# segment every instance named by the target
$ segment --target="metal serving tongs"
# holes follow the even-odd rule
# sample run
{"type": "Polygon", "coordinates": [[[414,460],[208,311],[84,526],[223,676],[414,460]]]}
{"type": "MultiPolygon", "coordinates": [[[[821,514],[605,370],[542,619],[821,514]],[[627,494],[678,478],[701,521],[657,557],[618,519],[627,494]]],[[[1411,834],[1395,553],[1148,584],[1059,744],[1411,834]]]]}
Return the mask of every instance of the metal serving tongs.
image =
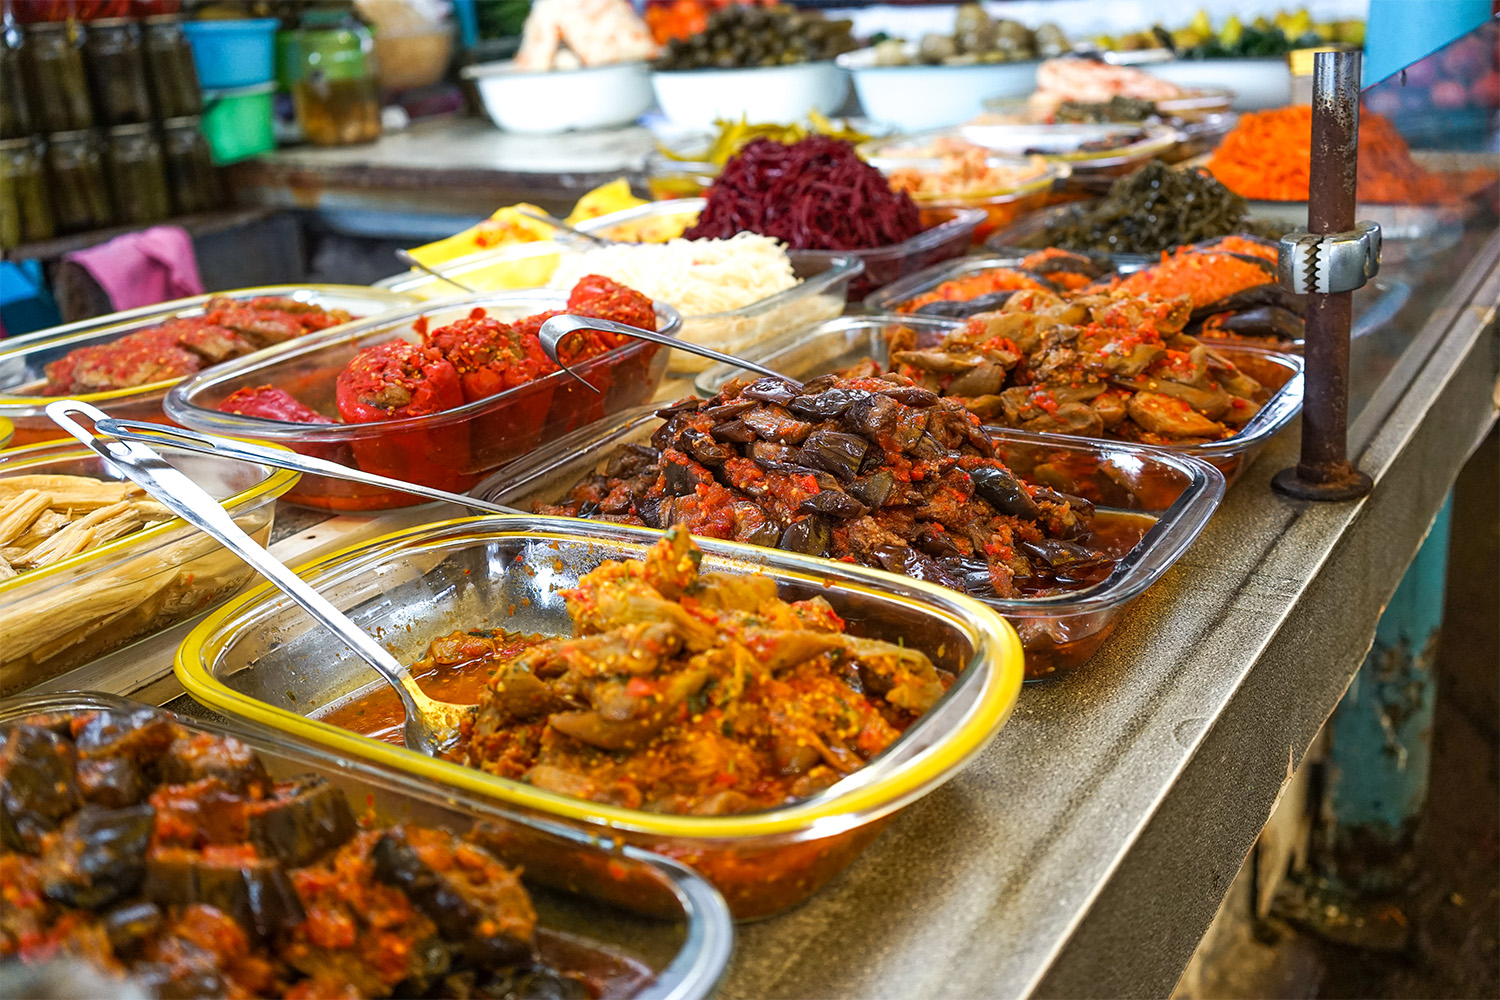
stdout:
{"type": "Polygon", "coordinates": [[[51,419],[129,478],[164,506],[229,549],[309,613],[318,622],[343,641],[393,687],[401,701],[405,717],[404,740],[406,747],[435,757],[453,744],[463,721],[473,713],[473,707],[438,701],[421,691],[406,666],[240,528],[219,502],[139,439],[146,435],[132,434],[130,439],[108,432],[107,427],[116,423],[95,407],[75,400],[61,400],[48,404],[45,410],[51,419]],[[74,419],[73,414],[89,417],[95,428],[92,433],[74,419]]]}
{"type": "Polygon", "coordinates": [[[548,319],[539,328],[538,334],[541,345],[547,356],[580,382],[597,392],[593,386],[562,362],[557,353],[558,343],[570,334],[583,330],[595,330],[645,340],[784,381],[799,388],[804,383],[762,365],[654,331],[617,322],[563,313],[548,319]]]}

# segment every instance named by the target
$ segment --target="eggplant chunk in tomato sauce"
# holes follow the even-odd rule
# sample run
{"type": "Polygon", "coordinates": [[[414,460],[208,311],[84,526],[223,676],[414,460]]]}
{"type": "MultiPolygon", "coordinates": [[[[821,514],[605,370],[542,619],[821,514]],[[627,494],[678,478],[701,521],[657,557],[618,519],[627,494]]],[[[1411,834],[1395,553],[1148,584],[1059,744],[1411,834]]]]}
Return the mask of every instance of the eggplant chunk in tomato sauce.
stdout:
{"type": "Polygon", "coordinates": [[[231,738],[188,730],[156,708],[29,716],[0,728],[0,965],[42,963],[64,956],[134,980],[146,994],[158,996],[492,996],[590,997],[582,975],[551,970],[536,956],[535,911],[517,873],[478,844],[443,831],[409,824],[385,827],[357,819],[341,792],[316,775],[275,781],[251,748],[231,738]]]}
{"type": "MultiPolygon", "coordinates": [[[[822,597],[790,602],[780,599],[775,580],[754,574],[699,572],[701,554],[685,532],[671,532],[640,560],[608,561],[562,593],[573,624],[573,636],[546,640],[478,629],[434,639],[428,655],[412,667],[415,676],[431,679],[441,663],[447,696],[478,703],[450,759],[491,773],[590,801],[676,814],[721,815],[771,808],[810,796],[860,768],[891,744],[948,689],[954,678],[920,650],[845,633],[845,623],[822,597]],[[469,700],[454,691],[475,691],[469,700]]],[[[399,704],[388,689],[375,691],[323,719],[365,734],[389,725],[386,738],[400,742],[399,704]]]]}
{"type": "Polygon", "coordinates": [[[601,472],[583,479],[558,503],[539,505],[538,513],[589,517],[653,527],[681,526],[695,534],[792,550],[882,568],[986,598],[1034,597],[1082,589],[1105,579],[1124,551],[1099,530],[1106,517],[1085,499],[1023,481],[997,457],[993,442],[959,400],[943,398],[899,375],[847,378],[828,375],[799,386],[778,379],[734,380],[710,400],[687,399],[666,409],[649,446],[624,446],[601,472]]]}

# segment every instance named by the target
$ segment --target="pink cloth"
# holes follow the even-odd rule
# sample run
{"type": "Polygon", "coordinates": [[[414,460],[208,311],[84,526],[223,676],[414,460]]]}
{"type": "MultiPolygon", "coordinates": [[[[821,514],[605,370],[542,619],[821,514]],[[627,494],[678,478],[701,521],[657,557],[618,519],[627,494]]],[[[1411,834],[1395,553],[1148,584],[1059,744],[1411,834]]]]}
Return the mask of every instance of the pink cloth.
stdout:
{"type": "Polygon", "coordinates": [[[116,311],[202,294],[204,290],[190,236],[182,227],[163,225],[123,235],[102,244],[67,254],[66,258],[83,267],[98,283],[107,295],[116,311]]]}

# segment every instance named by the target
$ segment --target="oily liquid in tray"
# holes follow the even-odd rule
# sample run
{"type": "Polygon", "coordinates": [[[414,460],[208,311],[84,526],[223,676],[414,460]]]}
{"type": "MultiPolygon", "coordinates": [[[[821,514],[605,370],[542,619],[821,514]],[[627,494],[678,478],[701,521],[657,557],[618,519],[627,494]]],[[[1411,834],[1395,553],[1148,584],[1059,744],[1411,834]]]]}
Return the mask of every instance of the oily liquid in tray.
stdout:
{"type": "MultiPolygon", "coordinates": [[[[540,641],[542,637],[508,633],[498,630],[472,630],[471,635],[504,637],[506,641],[497,647],[494,654],[447,663],[424,660],[413,666],[413,676],[423,691],[433,698],[458,704],[475,704],[498,664],[540,641]],[[427,663],[427,669],[416,669],[427,663]]],[[[396,746],[404,746],[404,710],[395,689],[382,682],[366,693],[339,703],[316,717],[322,722],[396,746]]]]}

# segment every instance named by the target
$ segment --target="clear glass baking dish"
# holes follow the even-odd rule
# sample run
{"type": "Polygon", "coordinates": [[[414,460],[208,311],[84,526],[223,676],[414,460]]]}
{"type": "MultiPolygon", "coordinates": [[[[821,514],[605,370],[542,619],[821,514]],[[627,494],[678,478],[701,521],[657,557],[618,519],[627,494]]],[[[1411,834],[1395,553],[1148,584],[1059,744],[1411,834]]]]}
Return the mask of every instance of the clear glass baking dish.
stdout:
{"type": "MultiPolygon", "coordinates": [[[[179,383],[167,395],[166,412],[171,421],[195,430],[272,443],[367,471],[461,493],[501,465],[580,426],[650,400],[665,372],[668,351],[653,343],[635,340],[572,367],[600,392],[594,392],[565,371],[557,371],[519,387],[441,413],[372,423],[303,424],[221,412],[219,406],[235,389],[270,385],[284,390],[312,409],[336,418],[335,384],[338,374],[361,349],[398,338],[420,343],[419,328],[436,329],[482,308],[493,317],[509,321],[565,306],[567,292],[545,290],[505,293],[413,307],[383,318],[345,325],[335,334],[310,338],[222,364],[179,383]]],[[[286,495],[287,501],[312,508],[341,511],[391,509],[427,502],[413,495],[310,474],[286,495]]],[[[675,309],[657,303],[658,330],[675,336],[681,323],[675,309]]]]}
{"type": "MultiPolygon", "coordinates": [[[[173,518],[48,565],[0,582],[0,697],[23,690],[194,615],[238,589],[254,572],[242,561],[180,519],[173,518]]],[[[165,459],[221,501],[242,528],[264,545],[270,540],[276,500],[294,487],[298,474],[265,466],[197,454],[162,445],[158,449],[165,459]]],[[[105,460],[70,438],[0,452],[0,484],[17,475],[66,475],[118,481],[123,479],[105,460]]]]}
{"type": "MultiPolygon", "coordinates": [[[[869,314],[857,317],[844,317],[788,334],[745,357],[801,381],[846,368],[869,359],[888,365],[887,332],[893,326],[905,326],[916,332],[918,348],[936,346],[950,331],[963,327],[964,321],[934,317],[869,314]]],[[[1161,447],[1172,452],[1199,457],[1217,468],[1232,486],[1270,439],[1288,425],[1301,410],[1303,394],[1303,362],[1302,357],[1238,342],[1212,341],[1213,348],[1273,392],[1258,413],[1231,438],[1200,444],[1161,447]]],[[[695,380],[695,391],[704,398],[716,394],[724,383],[745,373],[726,365],[714,365],[695,380]]]]}
{"type": "MultiPolygon", "coordinates": [[[[340,789],[358,816],[369,814],[379,824],[416,823],[462,835],[481,823],[487,825],[483,844],[504,863],[523,867],[522,877],[538,914],[536,944],[544,960],[560,970],[582,972],[611,998],[642,1000],[700,1000],[712,996],[731,956],[734,929],[724,902],[702,878],[676,862],[578,832],[568,826],[498,808],[493,802],[449,789],[437,790],[413,778],[293,740],[259,726],[223,725],[178,714],[176,721],[190,732],[237,739],[254,749],[272,778],[282,780],[313,773],[340,789]]],[[[140,710],[142,703],[105,694],[85,692],[15,698],[0,705],[0,730],[26,717],[140,710]]]]}
{"type": "MultiPolygon", "coordinates": [[[[0,415],[14,422],[16,445],[67,437],[45,414],[45,405],[56,397],[38,395],[45,385],[45,366],[77,349],[109,343],[125,335],[152,328],[168,320],[201,315],[208,300],[221,297],[244,299],[265,296],[282,296],[332,309],[345,309],[363,320],[385,314],[416,302],[412,296],[369,287],[338,285],[278,285],[235,290],[190,297],[39,331],[20,338],[0,342],[0,415]]],[[[162,422],[164,396],[181,379],[170,379],[143,386],[66,397],[89,402],[115,417],[162,422]]],[[[298,339],[305,341],[341,329],[334,327],[298,339]]]]}
{"type": "MultiPolygon", "coordinates": [[[[354,734],[311,718],[332,703],[381,684],[369,667],[277,592],[261,587],[205,619],[178,651],[176,674],[193,698],[222,712],[267,725],[340,754],[407,772],[425,782],[490,797],[531,813],[543,813],[675,858],[697,869],[724,894],[736,918],[765,917],[804,900],[851,863],[895,813],[953,776],[1002,726],[1016,702],[1022,675],[1021,648],[1014,631],[985,606],[953,591],[875,570],[704,538],[704,569],[765,574],[777,581],[783,599],[823,596],[857,633],[921,648],[958,677],[944,697],[869,765],[811,799],[768,811],[726,816],[689,816],[645,812],[564,796],[354,734]]],[[[386,536],[300,568],[302,577],[367,631],[378,634],[400,660],[416,661],[432,639],[458,628],[493,627],[555,635],[572,633],[560,592],[607,559],[638,558],[661,537],[661,531],[568,518],[489,516],[433,524],[386,536]]]]}
{"type": "MultiPolygon", "coordinates": [[[[1129,443],[986,428],[1001,459],[1023,478],[1088,499],[1107,515],[1143,515],[1149,525],[1104,581],[1086,590],[1044,598],[980,600],[1010,620],[1018,631],[1025,651],[1025,673],[1028,681],[1059,676],[1082,666],[1126,615],[1129,604],[1159,578],[1196,538],[1224,495],[1225,479],[1212,465],[1196,457],[1129,443]]],[[[651,435],[661,422],[654,408],[645,407],[584,429],[561,441],[547,455],[537,455],[506,468],[477,486],[471,495],[522,510],[557,501],[579,480],[598,471],[622,445],[649,445],[651,435]]],[[[823,564],[837,568],[846,564],[824,560],[823,564]]]]}

